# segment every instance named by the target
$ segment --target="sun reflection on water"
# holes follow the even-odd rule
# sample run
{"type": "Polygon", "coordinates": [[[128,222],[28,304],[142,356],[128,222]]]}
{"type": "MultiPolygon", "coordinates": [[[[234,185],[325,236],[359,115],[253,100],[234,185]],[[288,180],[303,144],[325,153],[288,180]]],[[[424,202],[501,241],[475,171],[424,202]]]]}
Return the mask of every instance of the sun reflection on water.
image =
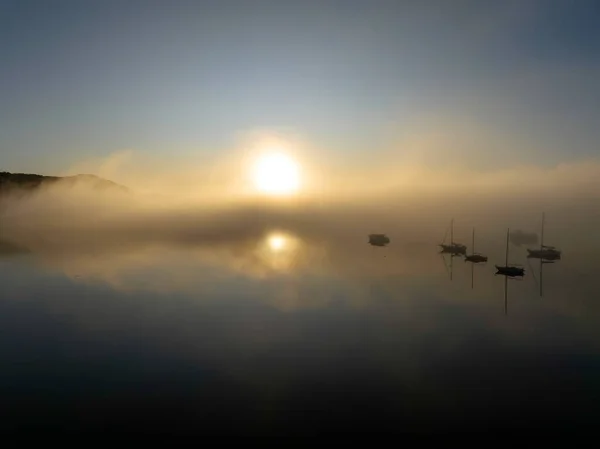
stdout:
{"type": "Polygon", "coordinates": [[[270,268],[276,271],[287,272],[291,271],[294,267],[300,252],[301,247],[299,239],[292,235],[287,233],[277,232],[273,232],[267,236],[263,244],[260,252],[263,260],[270,268]]]}

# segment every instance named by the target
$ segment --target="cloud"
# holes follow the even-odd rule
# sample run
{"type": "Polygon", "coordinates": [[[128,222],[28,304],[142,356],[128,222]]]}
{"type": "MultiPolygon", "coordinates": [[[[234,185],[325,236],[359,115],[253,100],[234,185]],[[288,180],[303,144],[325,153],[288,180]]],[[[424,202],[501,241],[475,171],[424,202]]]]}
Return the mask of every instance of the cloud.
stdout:
{"type": "Polygon", "coordinates": [[[525,245],[530,246],[536,245],[538,242],[538,235],[535,233],[527,232],[520,230],[511,231],[510,240],[514,245],[519,246],[525,245]]]}

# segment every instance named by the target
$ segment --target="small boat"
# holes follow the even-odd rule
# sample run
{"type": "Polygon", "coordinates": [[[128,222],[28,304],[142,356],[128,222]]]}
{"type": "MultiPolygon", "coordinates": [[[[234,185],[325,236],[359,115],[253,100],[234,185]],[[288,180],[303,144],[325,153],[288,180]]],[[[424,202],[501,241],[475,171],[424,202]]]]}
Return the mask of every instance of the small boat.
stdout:
{"type": "Polygon", "coordinates": [[[561,259],[561,251],[552,246],[544,245],[544,229],[545,215],[546,214],[542,213],[541,239],[540,248],[538,249],[527,249],[528,253],[528,258],[544,259],[548,261],[559,260],[561,259]]]}
{"type": "Polygon", "coordinates": [[[475,228],[473,228],[472,235],[472,254],[465,256],[465,262],[471,262],[471,288],[474,288],[474,268],[475,264],[487,263],[488,257],[479,253],[475,252],[475,228]]]}
{"type": "Polygon", "coordinates": [[[520,280],[524,276],[525,272],[524,268],[517,266],[508,264],[509,247],[510,229],[507,230],[506,248],[505,265],[503,266],[495,265],[497,270],[496,275],[505,275],[504,284],[504,310],[506,316],[508,313],[508,279],[516,279],[520,280]]]}
{"type": "Polygon", "coordinates": [[[473,228],[472,235],[472,254],[468,255],[465,256],[465,262],[479,263],[483,263],[488,261],[488,257],[479,253],[475,252],[475,228],[473,228]]]}
{"type": "Polygon", "coordinates": [[[445,237],[443,243],[438,245],[442,248],[441,252],[443,253],[457,255],[466,255],[466,251],[467,249],[466,245],[460,243],[454,242],[453,235],[453,225],[454,219],[452,219],[450,226],[450,244],[445,244],[445,237]]]}
{"type": "Polygon", "coordinates": [[[390,243],[390,239],[387,235],[383,234],[369,234],[369,238],[368,243],[373,246],[378,246],[382,247],[386,246],[390,243]]]}
{"type": "Polygon", "coordinates": [[[503,266],[495,265],[497,270],[496,274],[503,275],[509,277],[520,277],[524,276],[525,272],[524,268],[513,265],[508,265],[509,247],[510,229],[507,229],[506,246],[505,265],[503,266]]]}

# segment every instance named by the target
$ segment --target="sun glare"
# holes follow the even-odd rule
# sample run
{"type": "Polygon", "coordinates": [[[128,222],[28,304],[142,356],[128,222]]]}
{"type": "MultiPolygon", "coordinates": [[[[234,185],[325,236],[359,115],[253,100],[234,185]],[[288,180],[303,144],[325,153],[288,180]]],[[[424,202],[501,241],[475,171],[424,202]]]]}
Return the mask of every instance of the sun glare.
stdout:
{"type": "Polygon", "coordinates": [[[270,249],[274,251],[278,251],[282,250],[285,246],[285,238],[282,236],[278,235],[274,235],[269,238],[268,242],[270,249]]]}
{"type": "Polygon", "coordinates": [[[290,157],[282,153],[277,152],[264,155],[258,159],[254,167],[253,174],[253,182],[256,189],[261,192],[272,195],[285,195],[292,194],[298,191],[300,184],[300,172],[298,164],[290,157]]]}

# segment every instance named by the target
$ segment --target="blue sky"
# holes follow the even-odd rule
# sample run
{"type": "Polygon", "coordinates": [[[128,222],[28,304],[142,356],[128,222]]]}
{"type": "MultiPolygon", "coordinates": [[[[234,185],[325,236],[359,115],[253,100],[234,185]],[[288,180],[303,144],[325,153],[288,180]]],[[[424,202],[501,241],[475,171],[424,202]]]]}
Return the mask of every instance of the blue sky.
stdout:
{"type": "Polygon", "coordinates": [[[229,151],[239,132],[258,128],[293,129],[335,156],[406,150],[393,136],[413,133],[414,123],[431,119],[431,127],[459,122],[462,133],[484,134],[483,143],[467,154],[449,144],[449,156],[477,169],[501,164],[542,163],[553,164],[597,155],[600,136],[600,7],[595,1],[454,1],[330,0],[280,1],[226,0],[203,1],[101,0],[0,0],[0,170],[56,173],[75,161],[129,149],[166,160],[204,153],[229,151]],[[506,143],[502,162],[494,145],[485,146],[485,141],[506,143]]]}

